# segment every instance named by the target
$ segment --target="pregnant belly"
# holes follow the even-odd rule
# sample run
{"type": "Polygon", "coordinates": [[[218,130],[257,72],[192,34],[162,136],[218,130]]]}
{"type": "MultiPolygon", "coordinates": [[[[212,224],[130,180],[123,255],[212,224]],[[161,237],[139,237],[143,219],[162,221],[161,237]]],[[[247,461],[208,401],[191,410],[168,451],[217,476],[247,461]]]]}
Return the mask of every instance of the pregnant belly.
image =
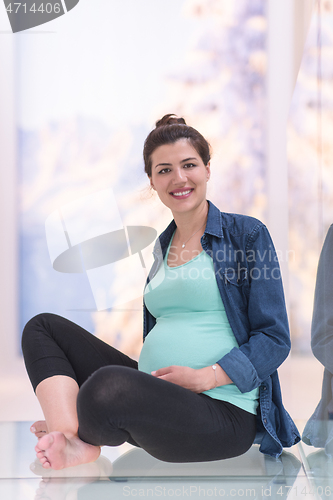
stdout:
{"type": "Polygon", "coordinates": [[[223,315],[218,312],[213,314],[209,313],[184,313],[176,315],[162,317],[158,319],[154,327],[146,338],[139,359],[139,370],[149,373],[154,370],[172,365],[187,366],[197,369],[213,364],[233,348],[238,346],[229,324],[223,315]]]}

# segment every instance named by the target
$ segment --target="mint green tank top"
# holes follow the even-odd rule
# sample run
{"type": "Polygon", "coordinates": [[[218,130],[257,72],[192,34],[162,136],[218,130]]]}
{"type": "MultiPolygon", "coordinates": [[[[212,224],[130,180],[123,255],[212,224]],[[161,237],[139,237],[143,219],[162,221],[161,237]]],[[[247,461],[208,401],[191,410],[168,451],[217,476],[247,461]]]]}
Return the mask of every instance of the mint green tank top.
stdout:
{"type": "MultiPolygon", "coordinates": [[[[149,373],[160,368],[173,365],[186,366],[198,369],[214,364],[233,348],[239,347],[230,326],[218,288],[215,277],[212,258],[204,251],[191,260],[177,267],[168,267],[167,261],[171,240],[163,263],[155,276],[146,287],[144,293],[145,304],[149,311],[156,319],[156,324],[145,339],[139,360],[139,370],[149,373]]],[[[242,394],[235,384],[229,384],[203,392],[213,398],[229,402],[255,415],[258,404],[258,389],[242,394]]]]}

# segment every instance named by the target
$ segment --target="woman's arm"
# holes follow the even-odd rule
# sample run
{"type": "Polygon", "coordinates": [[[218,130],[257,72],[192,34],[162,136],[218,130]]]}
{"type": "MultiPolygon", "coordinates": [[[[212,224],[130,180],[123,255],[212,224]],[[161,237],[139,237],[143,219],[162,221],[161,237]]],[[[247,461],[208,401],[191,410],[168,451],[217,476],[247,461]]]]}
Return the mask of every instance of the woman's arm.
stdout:
{"type": "Polygon", "coordinates": [[[290,337],[281,276],[277,255],[267,228],[263,225],[259,225],[249,236],[246,249],[248,274],[247,305],[248,330],[247,337],[240,342],[240,348],[234,348],[217,362],[219,364],[241,392],[248,392],[256,388],[274,372],[286,358],[290,350],[290,337]]]}

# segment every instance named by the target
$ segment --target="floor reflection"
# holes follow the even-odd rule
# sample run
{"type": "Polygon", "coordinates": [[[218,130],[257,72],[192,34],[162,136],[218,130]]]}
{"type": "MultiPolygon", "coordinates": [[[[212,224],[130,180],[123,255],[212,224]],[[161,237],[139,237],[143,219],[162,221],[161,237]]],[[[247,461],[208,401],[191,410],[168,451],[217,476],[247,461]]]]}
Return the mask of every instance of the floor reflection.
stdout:
{"type": "Polygon", "coordinates": [[[321,449],[307,455],[305,462],[306,472],[311,481],[312,491],[317,497],[324,498],[329,498],[333,493],[333,461],[332,457],[326,454],[325,450],[321,449]]]}
{"type": "MultiPolygon", "coordinates": [[[[311,499],[310,486],[304,473],[297,446],[290,452],[284,451],[279,460],[260,454],[258,446],[253,446],[246,454],[232,459],[213,462],[181,464],[165,463],[153,458],[141,449],[126,446],[117,448],[103,448],[101,457],[93,463],[56,471],[43,469],[35,459],[33,450],[35,439],[29,432],[30,422],[0,423],[0,438],[3,442],[0,451],[0,498],[8,500],[100,500],[139,497],[176,497],[185,498],[220,497],[263,499],[263,498],[292,499],[300,490],[307,491],[307,500],[311,499]]],[[[330,484],[330,476],[320,483],[324,492],[330,484]]],[[[331,474],[329,466],[327,464],[327,474],[331,474]]],[[[309,454],[308,464],[313,462],[309,454]]],[[[323,466],[319,462],[318,471],[323,466]]]]}
{"type": "MultiPolygon", "coordinates": [[[[247,455],[230,460],[209,463],[183,464],[165,464],[154,459],[141,450],[132,450],[114,462],[111,476],[107,479],[68,477],[58,477],[60,471],[54,471],[53,476],[49,471],[49,477],[43,477],[36,490],[35,499],[66,500],[64,499],[92,500],[90,499],[108,500],[112,498],[135,497],[189,497],[193,498],[210,497],[231,497],[238,498],[243,497],[257,499],[266,497],[273,498],[287,498],[301,467],[301,463],[293,454],[284,452],[279,460],[275,460],[268,457],[262,459],[256,446],[247,455]]],[[[95,471],[87,466],[86,473],[90,475],[95,471]]],[[[109,465],[103,461],[101,465],[103,470],[109,465]]],[[[85,473],[83,469],[77,470],[81,474],[85,473]]]]}

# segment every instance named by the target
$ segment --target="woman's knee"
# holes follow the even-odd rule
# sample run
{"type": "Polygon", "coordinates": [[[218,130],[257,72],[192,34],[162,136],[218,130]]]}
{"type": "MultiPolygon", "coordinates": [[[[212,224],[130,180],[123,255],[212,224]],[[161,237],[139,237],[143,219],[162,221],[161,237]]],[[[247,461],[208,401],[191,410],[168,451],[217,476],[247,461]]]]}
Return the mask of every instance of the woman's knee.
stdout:
{"type": "Polygon", "coordinates": [[[128,371],[137,371],[128,367],[108,366],[99,369],[91,375],[81,387],[78,394],[77,403],[77,409],[79,425],[79,436],[82,440],[92,444],[99,445],[107,444],[113,446],[119,445],[128,440],[130,436],[124,428],[124,424],[129,416],[129,408],[131,398],[126,393],[126,381],[128,378],[128,371]]]}
{"type": "Polygon", "coordinates": [[[120,408],[122,401],[126,401],[128,394],[134,390],[132,381],[137,370],[128,367],[118,366],[107,366],[99,369],[92,374],[81,387],[78,395],[77,406],[84,411],[88,406],[100,409],[110,406],[120,408]]]}
{"type": "Polygon", "coordinates": [[[24,328],[22,334],[21,343],[23,354],[26,349],[30,346],[32,340],[42,332],[44,331],[47,324],[51,319],[53,315],[50,313],[40,313],[29,320],[26,324],[24,328]]]}

